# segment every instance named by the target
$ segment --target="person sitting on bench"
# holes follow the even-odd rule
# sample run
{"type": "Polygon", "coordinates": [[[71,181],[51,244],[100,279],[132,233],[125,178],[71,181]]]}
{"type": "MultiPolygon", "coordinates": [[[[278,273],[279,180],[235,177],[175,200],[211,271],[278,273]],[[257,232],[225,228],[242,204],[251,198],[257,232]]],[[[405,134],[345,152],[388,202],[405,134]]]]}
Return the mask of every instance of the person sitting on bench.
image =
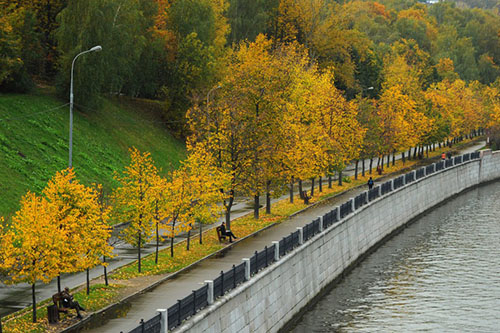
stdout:
{"type": "Polygon", "coordinates": [[[221,227],[220,225],[221,234],[224,236],[228,236],[229,238],[229,242],[232,243],[232,238],[236,239],[239,238],[235,236],[230,230],[228,231],[226,231],[225,222],[222,222],[221,227]]]}
{"type": "Polygon", "coordinates": [[[58,310],[62,312],[67,312],[67,309],[75,309],[77,313],[77,317],[82,320],[82,317],[80,313],[80,309],[82,311],[86,311],[78,302],[74,300],[72,295],[70,294],[69,289],[67,286],[64,290],[59,293],[57,293],[52,297],[53,301],[56,306],[58,305],[58,302],[62,302],[61,303],[62,308],[58,310]]]}

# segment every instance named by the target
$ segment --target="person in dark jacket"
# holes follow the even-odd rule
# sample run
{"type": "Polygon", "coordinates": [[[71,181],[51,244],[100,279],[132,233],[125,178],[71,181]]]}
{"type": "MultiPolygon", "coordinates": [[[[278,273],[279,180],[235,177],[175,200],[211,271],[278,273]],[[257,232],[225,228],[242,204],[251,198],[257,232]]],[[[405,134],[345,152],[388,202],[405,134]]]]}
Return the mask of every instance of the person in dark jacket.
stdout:
{"type": "Polygon", "coordinates": [[[372,189],[374,184],[374,182],[372,178],[373,177],[370,177],[367,184],[368,184],[369,189],[372,189]]]}
{"type": "Polygon", "coordinates": [[[228,232],[226,229],[225,222],[222,222],[221,227],[220,225],[221,230],[221,234],[224,236],[228,236],[229,237],[229,241],[232,242],[232,238],[236,239],[239,238],[235,236],[230,230],[228,232]]]}

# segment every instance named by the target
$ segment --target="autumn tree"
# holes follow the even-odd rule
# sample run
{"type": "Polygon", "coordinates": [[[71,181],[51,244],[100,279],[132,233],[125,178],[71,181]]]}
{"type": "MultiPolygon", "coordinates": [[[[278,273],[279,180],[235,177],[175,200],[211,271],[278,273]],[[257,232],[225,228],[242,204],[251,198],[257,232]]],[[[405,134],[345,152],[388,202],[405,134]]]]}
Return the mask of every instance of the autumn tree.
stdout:
{"type": "Polygon", "coordinates": [[[8,273],[9,278],[5,283],[17,283],[24,282],[32,285],[33,322],[37,322],[35,287],[37,281],[47,283],[63,272],[60,254],[61,249],[68,247],[67,239],[71,236],[68,229],[62,228],[58,223],[54,223],[53,217],[57,212],[54,206],[44,198],[29,192],[21,199],[21,208],[16,213],[8,230],[2,233],[1,238],[0,267],[8,273]]]}
{"type": "Polygon", "coordinates": [[[150,153],[146,152],[142,153],[135,148],[129,149],[131,161],[129,165],[125,167],[122,175],[116,175],[116,179],[120,183],[120,187],[116,188],[113,193],[114,207],[116,216],[122,220],[129,222],[128,226],[124,229],[121,237],[128,243],[137,248],[138,252],[138,272],[141,272],[141,247],[152,237],[153,227],[152,220],[154,219],[155,207],[155,187],[157,184],[158,172],[153,163],[150,153]]]}
{"type": "MultiPolygon", "coordinates": [[[[70,273],[87,269],[87,287],[89,287],[88,273],[89,269],[101,264],[100,260],[101,256],[111,256],[112,248],[108,243],[111,233],[111,229],[109,225],[109,209],[102,209],[97,191],[80,183],[76,177],[73,169],[68,169],[59,172],[50,180],[43,191],[43,195],[52,208],[52,222],[58,226],[60,230],[64,230],[65,240],[65,245],[60,248],[58,257],[61,273],[70,273]]],[[[58,287],[60,290],[60,282],[58,276],[58,287]]]]}

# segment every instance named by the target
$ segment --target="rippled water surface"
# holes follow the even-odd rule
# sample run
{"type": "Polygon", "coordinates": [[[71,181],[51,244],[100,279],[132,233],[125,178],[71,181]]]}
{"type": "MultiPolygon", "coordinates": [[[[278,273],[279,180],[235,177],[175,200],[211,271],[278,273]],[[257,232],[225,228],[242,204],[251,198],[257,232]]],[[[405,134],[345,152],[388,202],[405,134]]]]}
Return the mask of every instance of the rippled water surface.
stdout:
{"type": "Polygon", "coordinates": [[[486,332],[500,332],[500,182],[467,192],[427,214],[382,246],[364,261],[302,317],[292,332],[486,332]]]}

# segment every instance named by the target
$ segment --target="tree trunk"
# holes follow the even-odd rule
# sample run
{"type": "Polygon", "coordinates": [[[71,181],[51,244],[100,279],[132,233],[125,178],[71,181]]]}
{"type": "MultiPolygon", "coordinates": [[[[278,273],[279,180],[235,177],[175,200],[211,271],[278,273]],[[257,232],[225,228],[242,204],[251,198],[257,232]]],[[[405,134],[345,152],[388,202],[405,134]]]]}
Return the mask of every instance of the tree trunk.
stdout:
{"type": "Polygon", "coordinates": [[[393,153],[392,165],[395,166],[395,158],[396,150],[394,150],[393,153]]]}
{"type": "Polygon", "coordinates": [[[141,273],[141,240],[142,242],[141,235],[141,231],[140,230],[138,233],[138,272],[141,273]]]}
{"type": "Polygon", "coordinates": [[[290,203],[293,203],[294,201],[294,192],[293,194],[294,186],[294,178],[292,175],[290,183],[290,193],[289,191],[290,197],[290,203]]]}
{"type": "Polygon", "coordinates": [[[61,278],[59,274],[57,277],[57,283],[58,293],[62,292],[61,291],[61,278]]]}
{"type": "Polygon", "coordinates": [[[311,178],[311,199],[314,195],[315,181],[315,177],[311,178]]]}
{"type": "Polygon", "coordinates": [[[441,142],[438,143],[438,147],[440,150],[441,146],[441,142]]]}
{"type": "Polygon", "coordinates": [[[339,171],[338,185],[341,186],[342,186],[342,171],[339,171]]]}
{"type": "Polygon", "coordinates": [[[186,243],[186,250],[189,251],[190,249],[190,235],[191,229],[188,230],[188,231],[186,243]]]}
{"type": "Polygon", "coordinates": [[[371,176],[372,172],[373,160],[373,157],[370,158],[369,169],[369,173],[371,176]]]}
{"type": "Polygon", "coordinates": [[[414,148],[413,159],[415,160],[417,157],[417,147],[414,148]]]}
{"type": "Polygon", "coordinates": [[[411,160],[411,146],[408,151],[408,160],[411,160]]]}
{"type": "Polygon", "coordinates": [[[330,188],[331,190],[332,186],[332,175],[329,174],[328,177],[328,188],[330,188]]]}
{"type": "Polygon", "coordinates": [[[202,228],[203,222],[202,224],[200,220],[198,223],[199,223],[199,244],[202,244],[202,228]]]}
{"type": "Polygon", "coordinates": [[[379,156],[380,167],[383,172],[384,168],[384,156],[383,154],[380,158],[379,156]]]}
{"type": "Polygon", "coordinates": [[[225,218],[226,226],[226,230],[229,231],[231,230],[230,227],[231,220],[230,215],[231,217],[231,212],[232,206],[234,202],[234,190],[230,190],[230,195],[229,202],[224,201],[224,205],[226,208],[225,218]]]}
{"type": "Polygon", "coordinates": [[[322,176],[319,176],[319,183],[318,181],[319,191],[321,194],[322,190],[322,176]]]}
{"type": "Polygon", "coordinates": [[[357,159],[355,163],[355,172],[354,179],[357,180],[358,178],[358,170],[359,160],[357,159]]]}
{"type": "Polygon", "coordinates": [[[300,199],[304,200],[302,199],[304,199],[303,192],[302,181],[300,178],[298,181],[299,191],[299,195],[300,199]]]}
{"type": "Polygon", "coordinates": [[[426,149],[426,155],[428,159],[429,157],[429,147],[427,144],[426,149]]]}
{"type": "Polygon", "coordinates": [[[270,189],[271,181],[267,181],[266,186],[266,214],[271,214],[271,200],[270,189]]]}
{"type": "Polygon", "coordinates": [[[86,271],[86,294],[89,295],[90,293],[90,277],[89,268],[87,268],[86,271]]]}
{"type": "Polygon", "coordinates": [[[174,256],[174,241],[173,228],[172,230],[172,237],[170,237],[170,252],[172,259],[174,256]]]}
{"type": "Polygon", "coordinates": [[[255,194],[257,195],[254,195],[254,219],[259,219],[259,194],[255,194]]]}
{"type": "Polygon", "coordinates": [[[402,155],[402,162],[404,166],[405,163],[405,153],[403,150],[402,155]]]}
{"type": "MultiPolygon", "coordinates": [[[[107,272],[107,268],[104,264],[103,268],[104,266],[104,273],[105,285],[108,286],[109,284],[107,272]]],[[[103,256],[103,263],[106,263],[106,258],[107,257],[103,256]]]]}
{"type": "Polygon", "coordinates": [[[387,158],[387,168],[391,167],[390,166],[390,153],[388,153],[387,158]]]}
{"type": "Polygon", "coordinates": [[[365,177],[365,158],[363,158],[362,161],[362,177],[365,177]]]}
{"type": "Polygon", "coordinates": [[[158,206],[158,200],[156,200],[155,203],[155,211],[156,231],[156,243],[155,260],[155,264],[158,264],[159,246],[159,225],[158,206]]]}
{"type": "Polygon", "coordinates": [[[35,283],[33,283],[32,286],[32,309],[33,307],[32,319],[33,323],[36,323],[37,321],[37,317],[36,310],[37,312],[36,302],[35,287],[35,283]]]}

